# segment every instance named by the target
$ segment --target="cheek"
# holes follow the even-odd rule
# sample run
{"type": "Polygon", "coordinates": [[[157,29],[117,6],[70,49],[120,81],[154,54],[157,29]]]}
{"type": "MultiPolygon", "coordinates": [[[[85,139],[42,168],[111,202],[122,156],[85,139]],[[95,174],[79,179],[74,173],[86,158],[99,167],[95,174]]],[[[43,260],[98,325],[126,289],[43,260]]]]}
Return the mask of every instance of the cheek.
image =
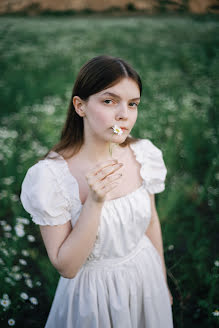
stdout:
{"type": "Polygon", "coordinates": [[[98,106],[93,107],[91,113],[91,118],[95,123],[99,125],[99,124],[103,126],[105,125],[109,125],[109,123],[112,119],[112,118],[109,112],[107,113],[102,107],[97,105],[98,106]]]}
{"type": "Polygon", "coordinates": [[[135,113],[134,111],[130,117],[130,120],[133,125],[134,125],[137,119],[138,113],[136,110],[135,113]]]}

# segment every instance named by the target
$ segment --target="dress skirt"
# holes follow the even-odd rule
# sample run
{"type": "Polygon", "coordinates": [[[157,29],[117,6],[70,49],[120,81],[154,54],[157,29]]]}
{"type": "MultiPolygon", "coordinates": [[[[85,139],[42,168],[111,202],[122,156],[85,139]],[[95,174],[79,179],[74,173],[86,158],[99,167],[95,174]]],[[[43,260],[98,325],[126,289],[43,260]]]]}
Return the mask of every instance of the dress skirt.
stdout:
{"type": "Polygon", "coordinates": [[[162,265],[160,256],[148,237],[145,234],[133,251],[126,256],[119,258],[92,260],[86,262],[81,269],[73,279],[69,279],[60,277],[55,295],[45,328],[173,328],[172,310],[167,286],[162,269],[162,265]]]}

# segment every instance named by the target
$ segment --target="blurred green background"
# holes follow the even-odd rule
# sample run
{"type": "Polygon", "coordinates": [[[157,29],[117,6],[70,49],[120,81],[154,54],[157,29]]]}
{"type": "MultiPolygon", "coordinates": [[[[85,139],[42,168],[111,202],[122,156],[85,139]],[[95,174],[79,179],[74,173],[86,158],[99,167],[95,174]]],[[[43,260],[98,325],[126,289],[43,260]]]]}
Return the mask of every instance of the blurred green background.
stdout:
{"type": "Polygon", "coordinates": [[[57,17],[2,17],[0,23],[0,165],[0,203],[0,327],[7,327],[15,322],[14,326],[35,328],[44,327],[55,291],[59,276],[49,261],[39,231],[39,227],[32,223],[29,216],[23,209],[19,199],[21,184],[28,168],[54,144],[58,141],[62,125],[64,123],[74,81],[81,66],[88,60],[97,55],[104,54],[121,57],[133,65],[140,75],[143,83],[143,93],[136,124],[131,134],[136,137],[148,138],[162,150],[168,172],[165,192],[157,195],[156,200],[163,234],[164,250],[169,286],[173,296],[174,328],[218,327],[219,316],[218,291],[219,262],[218,251],[218,218],[216,210],[216,200],[219,193],[218,118],[218,75],[219,71],[218,62],[218,23],[215,16],[202,16],[188,15],[180,16],[159,15],[151,17],[57,17]]]}

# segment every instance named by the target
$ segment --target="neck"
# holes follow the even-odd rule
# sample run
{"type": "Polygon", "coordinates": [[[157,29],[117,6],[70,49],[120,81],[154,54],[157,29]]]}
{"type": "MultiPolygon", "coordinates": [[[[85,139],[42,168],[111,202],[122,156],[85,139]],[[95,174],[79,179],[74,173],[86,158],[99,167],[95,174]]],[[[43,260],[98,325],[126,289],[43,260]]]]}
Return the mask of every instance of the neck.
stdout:
{"type": "Polygon", "coordinates": [[[118,144],[111,142],[112,143],[107,142],[103,142],[99,143],[95,142],[96,143],[85,142],[81,149],[81,154],[83,158],[89,159],[90,162],[95,163],[102,161],[106,161],[112,159],[119,159],[119,150],[121,150],[121,148],[118,144]]]}

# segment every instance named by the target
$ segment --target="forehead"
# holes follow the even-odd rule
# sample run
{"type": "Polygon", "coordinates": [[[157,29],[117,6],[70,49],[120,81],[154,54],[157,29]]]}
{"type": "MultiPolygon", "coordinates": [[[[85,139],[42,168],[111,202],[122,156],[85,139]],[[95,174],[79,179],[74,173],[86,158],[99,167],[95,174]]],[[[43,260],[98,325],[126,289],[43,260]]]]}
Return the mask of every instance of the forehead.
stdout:
{"type": "Polygon", "coordinates": [[[113,93],[121,98],[122,97],[136,98],[140,98],[140,92],[138,84],[133,80],[129,78],[124,78],[114,85],[99,92],[98,95],[109,95],[109,93],[113,93]]]}

